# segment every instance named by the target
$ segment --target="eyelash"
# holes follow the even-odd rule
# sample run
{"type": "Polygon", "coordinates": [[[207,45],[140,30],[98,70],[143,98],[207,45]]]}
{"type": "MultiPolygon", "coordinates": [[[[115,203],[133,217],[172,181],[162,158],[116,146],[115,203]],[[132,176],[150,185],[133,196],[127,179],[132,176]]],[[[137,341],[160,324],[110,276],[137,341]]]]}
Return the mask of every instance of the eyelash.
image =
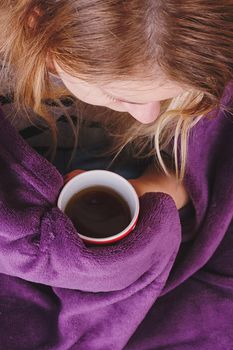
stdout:
{"type": "Polygon", "coordinates": [[[118,102],[120,101],[118,100],[112,96],[108,94],[105,92],[104,93],[104,94],[107,98],[113,102],[119,103],[118,102]]]}

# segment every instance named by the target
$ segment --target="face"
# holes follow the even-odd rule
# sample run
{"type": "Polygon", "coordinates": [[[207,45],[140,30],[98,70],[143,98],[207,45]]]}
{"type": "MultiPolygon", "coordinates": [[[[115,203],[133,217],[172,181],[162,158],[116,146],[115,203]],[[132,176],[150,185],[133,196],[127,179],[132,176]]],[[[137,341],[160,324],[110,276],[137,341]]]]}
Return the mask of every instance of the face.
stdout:
{"type": "Polygon", "coordinates": [[[184,92],[184,88],[176,83],[165,79],[162,75],[155,81],[130,80],[118,81],[114,81],[110,83],[101,83],[91,84],[76,77],[72,76],[61,69],[61,67],[54,63],[56,70],[67,89],[80,100],[81,100],[89,104],[106,107],[116,111],[125,112],[129,113],[138,121],[145,124],[153,122],[160,115],[160,102],[164,100],[173,98],[184,92]]]}

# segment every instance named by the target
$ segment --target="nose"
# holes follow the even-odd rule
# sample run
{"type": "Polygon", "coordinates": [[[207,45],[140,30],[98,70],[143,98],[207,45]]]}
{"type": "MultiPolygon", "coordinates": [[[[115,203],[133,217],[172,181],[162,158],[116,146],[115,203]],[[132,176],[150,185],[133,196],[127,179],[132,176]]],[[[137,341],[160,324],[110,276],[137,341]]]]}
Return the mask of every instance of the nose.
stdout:
{"type": "Polygon", "coordinates": [[[160,110],[160,102],[156,101],[157,102],[153,102],[145,104],[131,104],[126,102],[122,102],[122,103],[125,107],[127,112],[132,115],[135,119],[144,124],[147,124],[153,122],[159,116],[160,110]]]}

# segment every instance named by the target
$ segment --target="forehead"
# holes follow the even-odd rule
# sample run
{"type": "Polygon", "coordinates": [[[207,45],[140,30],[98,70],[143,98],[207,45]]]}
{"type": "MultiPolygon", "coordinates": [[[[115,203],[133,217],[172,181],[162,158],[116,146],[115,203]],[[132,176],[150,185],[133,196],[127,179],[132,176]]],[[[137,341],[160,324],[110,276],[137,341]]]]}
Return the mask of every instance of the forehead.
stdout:
{"type": "Polygon", "coordinates": [[[151,74],[151,78],[147,75],[142,73],[132,76],[123,77],[112,79],[103,75],[102,77],[97,77],[93,76],[89,77],[80,76],[79,74],[75,74],[69,73],[65,71],[58,67],[58,72],[60,76],[64,81],[68,82],[70,86],[78,87],[83,88],[86,90],[90,90],[98,88],[114,95],[122,98],[126,95],[128,98],[141,95],[141,97],[146,96],[154,95],[156,91],[157,97],[162,99],[168,96],[173,95],[175,90],[181,91],[182,87],[179,83],[173,81],[168,79],[161,71],[156,74],[151,74]]]}
{"type": "Polygon", "coordinates": [[[103,88],[106,89],[113,91],[117,91],[119,90],[123,91],[128,92],[132,90],[140,92],[153,90],[158,89],[167,89],[173,87],[178,84],[169,80],[164,77],[158,77],[154,79],[153,80],[136,78],[130,78],[123,80],[114,80],[110,82],[100,82],[98,85],[103,88]]]}
{"type": "Polygon", "coordinates": [[[161,87],[169,82],[169,81],[162,72],[157,66],[156,73],[151,71],[151,73],[146,69],[142,67],[137,69],[137,73],[133,75],[115,77],[111,77],[103,72],[102,76],[98,75],[99,76],[85,76],[81,74],[70,71],[64,71],[54,60],[54,64],[61,78],[64,79],[70,83],[73,83],[87,85],[87,84],[96,86],[105,87],[111,89],[118,89],[127,90],[132,88],[136,88],[140,90],[155,88],[161,87]]]}
{"type": "Polygon", "coordinates": [[[119,89],[126,90],[134,88],[142,91],[146,89],[167,88],[178,84],[168,78],[158,66],[152,70],[153,69],[145,69],[145,67],[137,67],[137,72],[133,75],[127,76],[113,77],[105,76],[103,71],[103,76],[84,76],[81,74],[77,74],[65,71],[54,61],[55,66],[61,78],[65,79],[71,83],[88,84],[97,86],[104,87],[115,90],[119,89]]]}
{"type": "Polygon", "coordinates": [[[178,94],[182,92],[184,87],[179,84],[164,77],[158,77],[157,79],[151,80],[136,80],[138,79],[120,81],[116,80],[108,83],[99,84],[100,87],[107,92],[111,93],[116,96],[124,96],[128,98],[136,96],[145,97],[155,97],[155,94],[157,99],[165,99],[168,97],[173,96],[175,92],[178,94]]]}

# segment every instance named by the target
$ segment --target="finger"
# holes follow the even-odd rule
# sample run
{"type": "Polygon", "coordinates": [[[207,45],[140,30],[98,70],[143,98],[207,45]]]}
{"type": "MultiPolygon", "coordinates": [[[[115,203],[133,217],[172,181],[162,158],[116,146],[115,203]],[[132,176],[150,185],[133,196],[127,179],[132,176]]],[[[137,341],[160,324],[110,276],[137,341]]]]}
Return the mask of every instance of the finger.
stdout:
{"type": "Polygon", "coordinates": [[[144,194],[144,193],[141,187],[139,181],[138,183],[137,179],[132,179],[127,181],[131,182],[130,183],[134,188],[139,198],[140,197],[144,194]]]}
{"type": "Polygon", "coordinates": [[[75,170],[74,170],[64,176],[64,183],[66,183],[73,178],[73,177],[78,175],[86,171],[81,169],[77,169],[75,170]]]}

